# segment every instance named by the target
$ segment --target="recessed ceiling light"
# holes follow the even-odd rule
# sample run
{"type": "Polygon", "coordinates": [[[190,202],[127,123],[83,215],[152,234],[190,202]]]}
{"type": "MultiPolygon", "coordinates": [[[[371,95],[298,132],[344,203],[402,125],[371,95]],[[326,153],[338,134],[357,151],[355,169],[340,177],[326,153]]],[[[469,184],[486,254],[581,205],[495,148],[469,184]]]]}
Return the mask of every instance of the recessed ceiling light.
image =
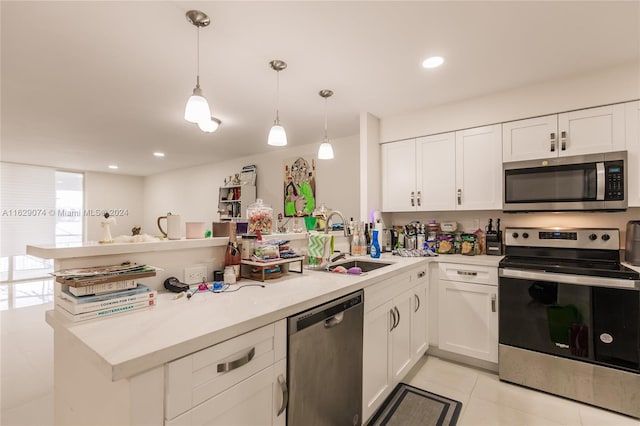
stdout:
{"type": "Polygon", "coordinates": [[[439,56],[434,56],[428,58],[423,61],[422,66],[425,68],[434,68],[438,67],[444,63],[444,58],[439,56]]]}
{"type": "Polygon", "coordinates": [[[164,157],[165,155],[165,153],[161,152],[154,152],[153,155],[157,157],[164,157]]]}
{"type": "Polygon", "coordinates": [[[108,165],[109,169],[118,169],[118,166],[116,165],[109,165],[109,167],[108,165]]]}

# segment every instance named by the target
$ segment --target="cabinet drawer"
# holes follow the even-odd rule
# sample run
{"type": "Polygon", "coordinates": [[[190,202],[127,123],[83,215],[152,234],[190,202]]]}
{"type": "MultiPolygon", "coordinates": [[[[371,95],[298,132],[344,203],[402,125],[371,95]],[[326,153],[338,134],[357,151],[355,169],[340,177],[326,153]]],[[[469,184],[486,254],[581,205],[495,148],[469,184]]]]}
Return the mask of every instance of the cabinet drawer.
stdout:
{"type": "Polygon", "coordinates": [[[498,271],[497,267],[482,266],[476,265],[455,264],[451,263],[439,263],[439,279],[463,282],[475,283],[479,284],[498,285],[498,271]]]}
{"type": "Polygon", "coordinates": [[[286,323],[284,319],[276,323],[265,326],[169,363],[166,368],[165,418],[171,419],[260,371],[286,356],[286,323]]]}

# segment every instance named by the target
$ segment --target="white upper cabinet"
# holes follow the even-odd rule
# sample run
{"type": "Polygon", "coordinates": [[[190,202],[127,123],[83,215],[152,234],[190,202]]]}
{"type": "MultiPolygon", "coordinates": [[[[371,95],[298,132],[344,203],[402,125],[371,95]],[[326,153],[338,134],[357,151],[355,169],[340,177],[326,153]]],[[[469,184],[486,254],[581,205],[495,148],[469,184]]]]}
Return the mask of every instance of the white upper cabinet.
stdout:
{"type": "Polygon", "coordinates": [[[416,138],[416,149],[415,156],[417,163],[417,178],[416,193],[418,198],[417,210],[424,211],[443,211],[455,209],[455,164],[456,148],[454,132],[416,138]]]}
{"type": "Polygon", "coordinates": [[[502,127],[503,135],[502,145],[504,162],[526,160],[549,157],[557,155],[557,115],[552,115],[504,123],[502,127]]]}
{"type": "Polygon", "coordinates": [[[502,209],[502,161],[501,138],[501,126],[498,124],[459,131],[455,133],[455,142],[456,210],[473,210],[502,209]]]}
{"type": "Polygon", "coordinates": [[[416,193],[416,172],[415,149],[415,139],[408,140],[385,144],[381,146],[382,175],[382,187],[383,211],[400,212],[415,211],[417,206],[416,193]]]}
{"type": "Polygon", "coordinates": [[[388,212],[502,209],[502,157],[500,124],[459,131],[433,135],[415,139],[385,144],[381,146],[383,210],[388,212]]]}
{"type": "Polygon", "coordinates": [[[625,104],[626,110],[626,148],[628,152],[627,183],[628,181],[628,207],[640,207],[640,101],[635,101],[625,104]]]}
{"type": "Polygon", "coordinates": [[[506,162],[547,158],[561,156],[580,155],[625,150],[625,104],[619,104],[606,106],[586,109],[505,123],[503,125],[503,161],[506,162]]]}

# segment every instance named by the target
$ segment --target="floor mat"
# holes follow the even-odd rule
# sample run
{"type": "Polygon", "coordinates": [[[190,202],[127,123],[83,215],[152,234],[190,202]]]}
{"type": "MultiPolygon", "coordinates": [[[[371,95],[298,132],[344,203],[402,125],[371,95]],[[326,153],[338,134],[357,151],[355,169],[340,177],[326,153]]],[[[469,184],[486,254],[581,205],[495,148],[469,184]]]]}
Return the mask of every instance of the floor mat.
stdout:
{"type": "Polygon", "coordinates": [[[432,425],[443,426],[452,426],[456,425],[463,403],[411,386],[400,382],[369,422],[367,426],[419,426],[428,426],[432,425]]]}

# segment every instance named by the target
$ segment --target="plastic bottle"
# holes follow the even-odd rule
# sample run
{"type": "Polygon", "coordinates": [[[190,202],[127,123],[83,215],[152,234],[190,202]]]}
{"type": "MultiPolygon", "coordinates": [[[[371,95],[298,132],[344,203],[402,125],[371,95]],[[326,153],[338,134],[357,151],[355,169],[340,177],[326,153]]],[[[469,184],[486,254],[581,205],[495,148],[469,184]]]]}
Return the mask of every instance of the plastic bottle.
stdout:
{"type": "Polygon", "coordinates": [[[359,233],[360,251],[359,255],[366,255],[367,253],[367,240],[365,236],[364,226],[364,222],[362,227],[360,227],[359,233]]]}
{"type": "Polygon", "coordinates": [[[378,236],[378,230],[374,228],[372,235],[372,239],[370,251],[370,256],[373,258],[379,258],[380,256],[380,248],[378,236]]]}
{"type": "Polygon", "coordinates": [[[351,255],[356,256],[360,254],[360,243],[358,225],[354,223],[353,228],[353,232],[351,242],[351,255]]]}

